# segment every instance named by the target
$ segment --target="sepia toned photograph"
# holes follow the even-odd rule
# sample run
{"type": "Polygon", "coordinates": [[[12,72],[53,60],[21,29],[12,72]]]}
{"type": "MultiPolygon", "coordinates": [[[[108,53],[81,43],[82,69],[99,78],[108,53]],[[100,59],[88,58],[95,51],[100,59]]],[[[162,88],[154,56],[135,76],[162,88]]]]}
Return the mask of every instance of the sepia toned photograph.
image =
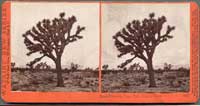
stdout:
{"type": "Polygon", "coordinates": [[[133,92],[189,92],[190,70],[190,13],[189,4],[153,4],[127,3],[118,4],[113,3],[107,4],[106,3],[102,5],[102,64],[102,92],[119,92],[123,93],[128,92],[132,93],[133,92]]]}
{"type": "Polygon", "coordinates": [[[99,51],[99,5],[96,3],[47,3],[49,2],[39,3],[13,2],[11,5],[11,13],[12,11],[11,20],[11,85],[12,91],[51,91],[74,92],[98,92],[98,83],[99,51]]]}
{"type": "Polygon", "coordinates": [[[1,38],[2,51],[1,66],[1,98],[3,102],[8,103],[104,103],[128,104],[149,103],[196,103],[199,97],[199,32],[199,7],[197,3],[192,1],[184,2],[161,2],[157,1],[153,2],[149,1],[144,2],[132,1],[32,1],[6,1],[2,3],[2,17],[1,21],[2,25],[1,38]]]}

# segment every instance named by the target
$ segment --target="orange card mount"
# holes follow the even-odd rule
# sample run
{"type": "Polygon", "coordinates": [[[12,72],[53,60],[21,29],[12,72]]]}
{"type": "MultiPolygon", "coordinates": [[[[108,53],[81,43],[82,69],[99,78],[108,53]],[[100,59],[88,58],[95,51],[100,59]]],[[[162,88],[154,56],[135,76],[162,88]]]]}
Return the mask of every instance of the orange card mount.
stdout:
{"type": "Polygon", "coordinates": [[[194,2],[53,2],[15,2],[7,1],[2,4],[2,63],[1,96],[5,102],[15,103],[19,102],[34,103],[193,103],[197,101],[199,96],[199,13],[198,5],[194,2]]]}

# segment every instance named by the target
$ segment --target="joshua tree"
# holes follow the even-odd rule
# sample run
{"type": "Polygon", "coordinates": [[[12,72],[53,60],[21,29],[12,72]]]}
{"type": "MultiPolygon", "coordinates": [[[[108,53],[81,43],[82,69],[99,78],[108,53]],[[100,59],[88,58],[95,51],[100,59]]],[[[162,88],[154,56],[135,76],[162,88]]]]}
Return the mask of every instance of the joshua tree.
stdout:
{"type": "Polygon", "coordinates": [[[137,70],[137,71],[141,69],[142,68],[139,63],[135,63],[131,65],[130,66],[128,70],[135,70],[133,71],[137,70]]]}
{"type": "Polygon", "coordinates": [[[107,65],[104,65],[102,66],[103,70],[107,70],[109,66],[110,65],[105,64],[107,65]]]}
{"type": "Polygon", "coordinates": [[[166,71],[170,71],[172,67],[172,65],[167,63],[164,63],[164,70],[166,71]]]}
{"type": "Polygon", "coordinates": [[[78,64],[72,63],[71,64],[71,71],[77,71],[80,66],[78,64]]]}
{"type": "Polygon", "coordinates": [[[156,20],[154,17],[155,13],[150,13],[149,16],[149,18],[145,18],[141,23],[139,20],[132,20],[134,21],[128,23],[125,28],[124,28],[118,32],[113,36],[114,42],[115,40],[115,45],[120,53],[118,56],[119,58],[125,55],[129,55],[128,54],[132,57],[131,58],[126,60],[125,62],[118,66],[120,67],[124,67],[128,64],[130,63],[136,58],[142,59],[146,64],[148,69],[149,79],[149,87],[156,87],[156,83],[154,78],[153,59],[153,55],[157,46],[162,43],[173,37],[174,36],[170,35],[170,32],[176,28],[174,26],[170,26],[168,25],[165,33],[161,34],[161,31],[165,22],[167,21],[165,16],[158,17],[156,20]]]}
{"type": "Polygon", "coordinates": [[[78,40],[79,39],[84,38],[79,33],[85,29],[85,27],[81,27],[78,25],[76,30],[74,34],[72,34],[72,31],[71,31],[74,24],[77,20],[75,16],[72,16],[68,18],[65,18],[65,13],[60,13],[60,17],[59,18],[55,18],[52,20],[46,19],[42,19],[44,20],[40,21],[33,27],[24,34],[23,33],[24,41],[24,42],[26,46],[29,51],[27,54],[29,56],[34,53],[38,53],[41,54],[41,57],[36,58],[28,64],[32,65],[31,66],[40,61],[42,58],[47,57],[54,61],[56,67],[57,73],[57,86],[62,87],[64,86],[63,78],[62,77],[61,58],[64,50],[67,45],[78,40]]]}
{"type": "Polygon", "coordinates": [[[35,66],[35,69],[43,69],[41,70],[47,69],[51,69],[51,66],[47,65],[47,63],[46,62],[42,62],[38,64],[35,66]]]}
{"type": "Polygon", "coordinates": [[[12,69],[15,68],[16,63],[15,62],[11,62],[11,67],[12,69]]]}

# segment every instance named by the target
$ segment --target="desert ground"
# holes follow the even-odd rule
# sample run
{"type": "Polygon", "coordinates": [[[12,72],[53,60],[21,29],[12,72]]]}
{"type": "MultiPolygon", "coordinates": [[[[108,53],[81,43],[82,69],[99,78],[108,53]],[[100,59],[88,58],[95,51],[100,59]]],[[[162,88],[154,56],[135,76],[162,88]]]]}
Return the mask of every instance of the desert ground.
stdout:
{"type": "Polygon", "coordinates": [[[121,71],[111,71],[103,72],[102,82],[103,88],[102,86],[103,92],[188,92],[189,90],[189,70],[185,71],[181,71],[175,71],[157,72],[155,74],[155,79],[158,87],[152,88],[147,87],[149,86],[148,74],[144,72],[139,72],[129,71],[125,72],[121,71]]]}
{"type": "MultiPolygon", "coordinates": [[[[157,87],[153,88],[149,88],[148,86],[149,84],[148,75],[145,70],[140,72],[136,71],[121,71],[105,70],[107,71],[102,70],[102,92],[188,92],[189,90],[189,70],[181,71],[182,70],[177,71],[177,70],[161,72],[155,72],[155,78],[157,86],[157,87]]],[[[40,91],[44,92],[51,91],[77,92],[98,92],[98,71],[88,71],[84,70],[74,71],[63,72],[63,75],[65,87],[56,87],[57,82],[56,73],[52,71],[49,71],[45,70],[41,71],[33,70],[35,71],[25,70],[26,71],[14,70],[16,71],[12,71],[12,90],[15,91],[40,91]]]]}
{"type": "Polygon", "coordinates": [[[56,74],[55,72],[44,70],[46,71],[38,71],[36,70],[32,71],[28,70],[22,71],[18,70],[16,71],[12,71],[12,90],[15,91],[56,91],[75,92],[97,92],[98,90],[98,71],[83,71],[85,70],[78,71],[63,72],[64,83],[65,87],[56,87],[57,81],[56,74]]]}

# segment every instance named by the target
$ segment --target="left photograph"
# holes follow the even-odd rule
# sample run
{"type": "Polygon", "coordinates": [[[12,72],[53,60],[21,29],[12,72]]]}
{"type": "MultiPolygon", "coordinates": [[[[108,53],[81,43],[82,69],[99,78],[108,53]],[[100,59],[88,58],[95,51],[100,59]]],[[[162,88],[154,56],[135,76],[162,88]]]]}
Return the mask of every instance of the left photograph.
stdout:
{"type": "Polygon", "coordinates": [[[29,3],[19,3],[15,2],[11,4],[11,46],[11,85],[12,91],[42,91],[46,92],[50,91],[73,92],[98,92],[99,64],[99,3],[29,3]]]}

